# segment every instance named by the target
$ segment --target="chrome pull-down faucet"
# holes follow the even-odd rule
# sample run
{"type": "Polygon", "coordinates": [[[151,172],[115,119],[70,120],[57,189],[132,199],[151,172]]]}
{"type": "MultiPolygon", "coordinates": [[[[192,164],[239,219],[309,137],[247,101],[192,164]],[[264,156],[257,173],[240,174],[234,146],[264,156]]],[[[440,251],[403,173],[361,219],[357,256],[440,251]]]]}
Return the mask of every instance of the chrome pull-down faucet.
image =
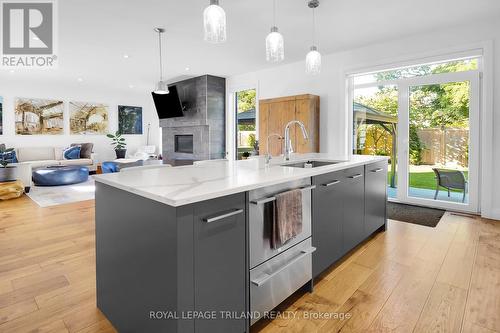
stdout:
{"type": "Polygon", "coordinates": [[[270,138],[275,137],[277,137],[280,141],[282,138],[282,136],[278,134],[273,133],[267,136],[266,151],[265,159],[266,165],[269,165],[272,158],[272,156],[270,152],[269,146],[270,138]]]}
{"type": "Polygon", "coordinates": [[[293,152],[293,148],[292,143],[290,137],[290,126],[294,124],[296,124],[300,126],[304,140],[308,140],[309,138],[307,131],[304,124],[301,122],[297,120],[292,120],[285,126],[284,143],[285,147],[284,148],[284,158],[286,161],[290,160],[290,156],[293,152]]]}

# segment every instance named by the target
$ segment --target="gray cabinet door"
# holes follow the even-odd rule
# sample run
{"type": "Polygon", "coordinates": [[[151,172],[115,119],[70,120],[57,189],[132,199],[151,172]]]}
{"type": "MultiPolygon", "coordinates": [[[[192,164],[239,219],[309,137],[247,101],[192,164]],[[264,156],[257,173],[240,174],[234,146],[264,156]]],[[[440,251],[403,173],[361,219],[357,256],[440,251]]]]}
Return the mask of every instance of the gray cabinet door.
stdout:
{"type": "Polygon", "coordinates": [[[349,251],[359,244],[364,238],[364,192],[365,188],[364,177],[364,166],[343,170],[343,182],[342,191],[343,189],[344,217],[342,226],[343,242],[343,252],[345,253],[349,251]]]}
{"type": "Polygon", "coordinates": [[[238,194],[197,203],[194,207],[194,240],[195,312],[206,312],[211,317],[214,310],[215,318],[195,319],[195,332],[246,332],[246,319],[238,319],[224,318],[221,312],[244,313],[246,306],[247,264],[246,255],[246,230],[245,193],[238,194]]]}
{"type": "Polygon", "coordinates": [[[318,176],[313,178],[313,183],[317,188],[313,190],[312,205],[313,209],[312,214],[313,221],[312,226],[312,238],[313,246],[317,249],[313,255],[313,276],[316,277],[342,256],[342,224],[344,211],[343,210],[343,176],[342,172],[334,172],[327,174],[318,176]]]}
{"type": "Polygon", "coordinates": [[[365,166],[365,175],[366,173],[365,185],[365,237],[370,235],[386,223],[387,184],[387,173],[388,165],[387,161],[370,164],[365,166]]]}

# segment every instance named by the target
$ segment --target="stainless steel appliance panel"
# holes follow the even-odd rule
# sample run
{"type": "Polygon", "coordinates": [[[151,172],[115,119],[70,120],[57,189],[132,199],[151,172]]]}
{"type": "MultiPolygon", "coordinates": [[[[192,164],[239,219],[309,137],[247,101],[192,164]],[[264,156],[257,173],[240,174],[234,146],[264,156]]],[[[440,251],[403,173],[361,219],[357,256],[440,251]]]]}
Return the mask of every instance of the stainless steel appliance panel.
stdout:
{"type": "Polygon", "coordinates": [[[311,179],[307,178],[301,180],[267,187],[255,190],[249,192],[249,229],[250,251],[250,268],[253,268],[271,258],[281,253],[298,243],[312,236],[311,235],[311,179]],[[276,249],[271,248],[272,207],[272,199],[275,194],[303,187],[302,200],[302,212],[303,220],[302,233],[298,235],[280,248],[276,249]]]}
{"type": "Polygon", "coordinates": [[[268,261],[250,270],[250,308],[252,313],[260,313],[260,317],[256,317],[252,318],[251,323],[252,324],[262,317],[264,312],[270,311],[305,284],[312,279],[312,254],[315,249],[311,244],[311,239],[309,238],[268,261]]]}

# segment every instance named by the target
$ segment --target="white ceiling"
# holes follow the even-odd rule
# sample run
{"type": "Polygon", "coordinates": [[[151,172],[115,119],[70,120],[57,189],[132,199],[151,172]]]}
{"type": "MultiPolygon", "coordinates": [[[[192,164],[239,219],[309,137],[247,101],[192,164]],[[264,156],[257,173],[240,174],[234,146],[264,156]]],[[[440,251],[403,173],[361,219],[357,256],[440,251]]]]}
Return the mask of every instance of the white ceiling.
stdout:
{"type": "MultiPolygon", "coordinates": [[[[160,26],[167,28],[166,76],[170,79],[185,75],[199,75],[207,73],[228,76],[274,66],[266,63],[264,39],[272,23],[272,0],[219,0],[226,11],[228,22],[228,42],[221,45],[208,44],[203,41],[202,22],[202,12],[210,0],[60,0],[59,5],[59,68],[55,71],[0,73],[18,79],[35,78],[65,82],[75,82],[82,77],[82,84],[97,84],[119,88],[140,90],[151,88],[158,76],[157,36],[153,31],[153,27],[160,26]]],[[[317,15],[319,48],[325,54],[461,24],[500,17],[500,0],[322,0],[317,15]]],[[[303,59],[311,44],[311,12],[307,7],[307,0],[278,0],[278,25],[285,38],[285,63],[303,59]]]]}

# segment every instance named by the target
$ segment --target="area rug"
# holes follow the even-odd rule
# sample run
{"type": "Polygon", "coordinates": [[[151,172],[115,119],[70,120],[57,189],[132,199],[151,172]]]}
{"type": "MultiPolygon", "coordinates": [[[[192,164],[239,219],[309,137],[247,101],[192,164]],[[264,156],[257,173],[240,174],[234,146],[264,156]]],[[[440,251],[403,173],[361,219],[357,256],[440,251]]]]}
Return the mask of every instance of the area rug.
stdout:
{"type": "Polygon", "coordinates": [[[88,181],[83,183],[71,185],[61,186],[40,187],[36,186],[32,187],[30,191],[27,195],[41,207],[47,207],[83,201],[95,199],[95,186],[94,179],[90,177],[88,181]]]}
{"type": "Polygon", "coordinates": [[[445,212],[444,210],[423,207],[404,204],[391,202],[388,202],[387,209],[387,215],[388,219],[411,223],[425,226],[430,227],[436,227],[445,212]]]}

